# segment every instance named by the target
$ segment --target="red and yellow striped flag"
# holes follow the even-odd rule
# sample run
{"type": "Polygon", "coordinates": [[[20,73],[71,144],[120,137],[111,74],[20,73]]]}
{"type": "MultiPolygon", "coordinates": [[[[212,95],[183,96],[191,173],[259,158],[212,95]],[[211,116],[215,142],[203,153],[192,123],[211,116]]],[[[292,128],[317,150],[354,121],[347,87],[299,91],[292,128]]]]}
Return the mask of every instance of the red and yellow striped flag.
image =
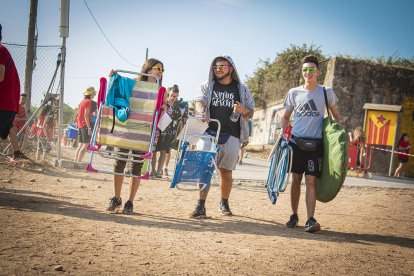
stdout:
{"type": "Polygon", "coordinates": [[[375,110],[368,110],[366,120],[366,127],[365,132],[367,139],[368,144],[393,146],[394,141],[396,128],[397,118],[398,113],[394,112],[381,111],[375,110]]]}

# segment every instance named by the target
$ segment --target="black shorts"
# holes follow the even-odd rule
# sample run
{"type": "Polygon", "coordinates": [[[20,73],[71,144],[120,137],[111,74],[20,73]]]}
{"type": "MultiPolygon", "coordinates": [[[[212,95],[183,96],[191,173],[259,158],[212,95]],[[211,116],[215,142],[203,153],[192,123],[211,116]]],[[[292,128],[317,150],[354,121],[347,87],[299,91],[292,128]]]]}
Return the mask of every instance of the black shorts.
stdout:
{"type": "Polygon", "coordinates": [[[86,125],[85,127],[79,129],[79,141],[77,142],[82,143],[89,144],[91,139],[91,137],[88,133],[88,129],[86,125]]]}
{"type": "Polygon", "coordinates": [[[320,179],[322,169],[323,153],[323,142],[319,145],[316,151],[304,151],[299,148],[296,144],[291,141],[290,140],[289,145],[291,146],[293,153],[292,167],[291,172],[293,173],[309,175],[315,176],[320,179]]]}
{"type": "Polygon", "coordinates": [[[17,112],[5,110],[0,110],[0,137],[3,139],[7,139],[10,130],[13,126],[13,123],[16,113],[17,112]]]}
{"type": "Polygon", "coordinates": [[[409,162],[408,161],[408,158],[399,158],[399,162],[404,164],[405,163],[409,162]]]}

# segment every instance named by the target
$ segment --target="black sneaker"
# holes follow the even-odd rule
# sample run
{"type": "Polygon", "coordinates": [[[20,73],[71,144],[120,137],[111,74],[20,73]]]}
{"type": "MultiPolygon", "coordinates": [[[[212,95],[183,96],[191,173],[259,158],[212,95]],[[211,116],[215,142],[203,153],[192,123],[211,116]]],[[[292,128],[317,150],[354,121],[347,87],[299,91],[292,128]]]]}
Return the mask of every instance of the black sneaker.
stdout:
{"type": "Polygon", "coordinates": [[[299,219],[297,214],[292,214],[290,217],[289,221],[287,222],[286,223],[287,228],[293,228],[297,227],[299,219]]]}
{"type": "Polygon", "coordinates": [[[201,219],[206,218],[206,210],[204,206],[197,205],[194,211],[190,214],[190,218],[192,218],[201,219]]]}
{"type": "Polygon", "coordinates": [[[122,200],[121,198],[117,199],[115,196],[111,198],[110,201],[109,205],[107,206],[106,211],[115,212],[119,211],[118,210],[122,205],[122,200]]]}
{"type": "Polygon", "coordinates": [[[221,201],[219,205],[219,208],[222,214],[222,215],[227,216],[231,216],[233,215],[229,207],[229,206],[228,202],[223,202],[221,201]]]}
{"type": "Polygon", "coordinates": [[[121,212],[124,214],[132,214],[133,212],[133,206],[132,202],[128,200],[125,204],[124,207],[123,211],[121,212]]]}
{"type": "Polygon", "coordinates": [[[162,178],[162,172],[158,172],[155,174],[155,178],[162,178]]]}
{"type": "Polygon", "coordinates": [[[20,159],[24,160],[28,160],[30,158],[28,157],[20,151],[17,151],[13,153],[13,160],[20,159]]]}
{"type": "Polygon", "coordinates": [[[316,218],[310,217],[307,221],[305,225],[305,231],[311,233],[313,233],[321,230],[320,225],[315,219],[316,218]]]}

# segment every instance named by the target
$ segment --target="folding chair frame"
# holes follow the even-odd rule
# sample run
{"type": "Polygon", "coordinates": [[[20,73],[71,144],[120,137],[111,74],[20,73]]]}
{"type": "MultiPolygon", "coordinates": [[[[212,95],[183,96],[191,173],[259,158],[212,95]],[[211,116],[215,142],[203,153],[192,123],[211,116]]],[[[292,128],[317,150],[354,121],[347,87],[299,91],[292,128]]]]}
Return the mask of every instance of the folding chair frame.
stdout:
{"type": "MultiPolygon", "coordinates": [[[[176,156],[176,159],[174,171],[174,177],[171,184],[170,188],[177,188],[178,190],[189,191],[198,191],[203,190],[209,187],[211,183],[187,182],[180,182],[179,179],[182,172],[182,165],[186,151],[201,151],[188,149],[189,142],[188,139],[193,137],[201,139],[211,139],[212,144],[209,152],[215,153],[215,157],[212,161],[214,166],[217,167],[216,163],[218,148],[218,142],[221,126],[220,122],[215,119],[209,119],[209,121],[216,122],[218,125],[216,136],[206,135],[192,135],[194,134],[189,135],[187,131],[188,129],[186,124],[183,129],[183,136],[180,140],[176,156]]],[[[191,117],[187,120],[203,120],[206,118],[200,117],[191,117]]]]}
{"type": "MultiPolygon", "coordinates": [[[[100,127],[102,112],[103,105],[105,99],[106,89],[105,91],[106,86],[102,84],[102,78],[101,81],[101,89],[104,89],[104,96],[100,95],[98,104],[99,108],[98,110],[97,121],[92,134],[91,141],[87,149],[91,151],[89,163],[87,167],[87,171],[91,172],[95,172],[111,174],[137,178],[142,179],[149,180],[150,162],[152,155],[152,148],[153,148],[157,122],[159,117],[158,110],[155,110],[154,113],[151,134],[151,139],[150,144],[148,150],[145,154],[136,154],[132,153],[133,150],[131,149],[127,152],[119,152],[105,149],[101,149],[102,145],[97,142],[97,138],[100,127]],[[92,162],[93,158],[95,152],[104,158],[136,163],[141,163],[148,162],[146,173],[143,175],[135,175],[131,173],[117,173],[113,171],[103,170],[93,168],[92,162]],[[138,157],[143,160],[134,160],[133,157],[138,157]]],[[[116,70],[115,73],[122,73],[148,76],[155,77],[158,87],[160,87],[160,83],[158,77],[155,75],[137,72],[121,70],[116,70]]],[[[111,79],[108,87],[111,87],[112,84],[111,79]]]]}

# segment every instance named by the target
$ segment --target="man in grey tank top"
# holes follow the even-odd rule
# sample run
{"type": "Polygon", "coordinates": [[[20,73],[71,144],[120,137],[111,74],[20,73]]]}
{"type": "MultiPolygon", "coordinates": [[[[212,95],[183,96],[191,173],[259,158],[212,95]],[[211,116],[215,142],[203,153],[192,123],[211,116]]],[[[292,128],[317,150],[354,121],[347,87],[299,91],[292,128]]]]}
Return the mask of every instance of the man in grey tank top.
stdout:
{"type": "MultiPolygon", "coordinates": [[[[312,55],[307,55],[302,60],[302,73],[305,83],[304,85],[290,89],[285,100],[285,111],[280,123],[282,128],[286,130],[293,112],[293,118],[292,137],[288,143],[293,149],[291,198],[291,207],[293,213],[286,225],[289,228],[295,228],[299,222],[298,213],[298,207],[299,203],[302,177],[305,173],[307,220],[305,226],[305,231],[313,233],[320,230],[320,226],[314,217],[316,202],[316,179],[321,175],[323,156],[322,131],[325,109],[325,103],[323,86],[319,85],[317,79],[319,72],[318,68],[319,64],[318,59],[312,55]],[[307,148],[302,144],[313,145],[307,148]]],[[[330,87],[326,88],[329,109],[335,120],[339,121],[339,115],[336,104],[338,99],[330,87]]]]}

